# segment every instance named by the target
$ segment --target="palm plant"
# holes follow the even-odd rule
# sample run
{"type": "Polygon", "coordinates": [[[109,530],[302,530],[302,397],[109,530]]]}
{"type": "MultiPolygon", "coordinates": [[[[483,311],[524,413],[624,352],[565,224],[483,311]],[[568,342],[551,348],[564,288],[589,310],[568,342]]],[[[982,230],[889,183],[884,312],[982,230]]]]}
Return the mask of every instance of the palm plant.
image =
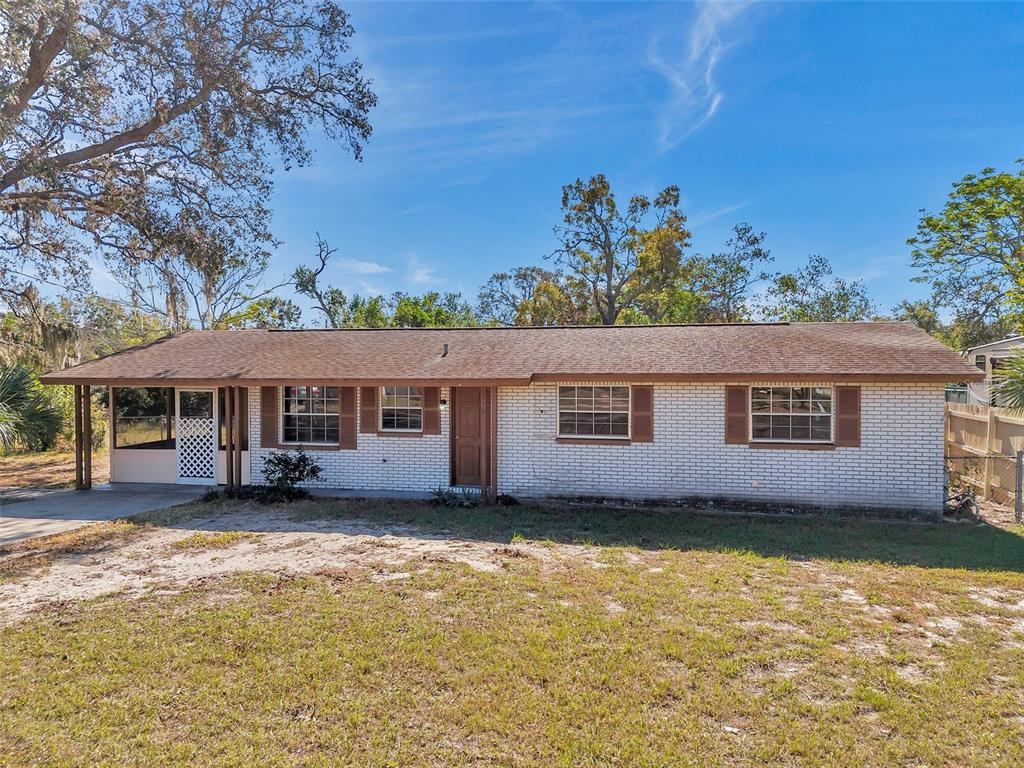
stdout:
{"type": "Polygon", "coordinates": [[[0,366],[0,449],[7,451],[18,448],[39,449],[52,446],[61,427],[63,418],[60,409],[50,402],[32,371],[23,365],[0,366]]]}
{"type": "Polygon", "coordinates": [[[1024,411],[1024,350],[1018,350],[999,367],[999,383],[995,385],[995,392],[1000,401],[1005,403],[1006,407],[1020,411],[1024,411]]]}

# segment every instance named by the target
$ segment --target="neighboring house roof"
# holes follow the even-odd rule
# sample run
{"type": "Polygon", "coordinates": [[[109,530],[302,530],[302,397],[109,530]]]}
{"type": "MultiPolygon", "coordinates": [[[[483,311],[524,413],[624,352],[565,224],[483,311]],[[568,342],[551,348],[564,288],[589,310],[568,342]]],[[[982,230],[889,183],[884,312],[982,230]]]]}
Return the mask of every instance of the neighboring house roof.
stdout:
{"type": "Polygon", "coordinates": [[[965,354],[969,354],[973,352],[991,347],[1006,345],[1015,348],[1019,346],[1024,346],[1024,335],[1017,335],[969,348],[966,350],[965,354]]]}
{"type": "Polygon", "coordinates": [[[514,328],[189,331],[44,376],[44,383],[180,385],[203,383],[255,385],[305,381],[313,383],[337,382],[348,385],[406,382],[433,384],[481,383],[513,385],[547,380],[722,381],[969,381],[984,375],[955,353],[910,323],[859,323],[755,324],[514,328]]]}

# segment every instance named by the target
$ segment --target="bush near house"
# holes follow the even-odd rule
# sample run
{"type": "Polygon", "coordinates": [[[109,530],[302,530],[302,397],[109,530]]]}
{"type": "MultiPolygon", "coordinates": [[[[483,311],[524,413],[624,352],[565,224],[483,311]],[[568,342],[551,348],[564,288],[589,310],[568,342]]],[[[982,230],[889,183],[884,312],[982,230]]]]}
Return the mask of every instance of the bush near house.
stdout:
{"type": "Polygon", "coordinates": [[[299,483],[315,480],[322,475],[322,466],[301,448],[293,452],[273,454],[265,459],[263,473],[267,484],[211,489],[202,497],[203,501],[210,502],[222,499],[241,500],[255,500],[263,504],[295,501],[309,498],[310,494],[306,489],[298,487],[299,483]]]}

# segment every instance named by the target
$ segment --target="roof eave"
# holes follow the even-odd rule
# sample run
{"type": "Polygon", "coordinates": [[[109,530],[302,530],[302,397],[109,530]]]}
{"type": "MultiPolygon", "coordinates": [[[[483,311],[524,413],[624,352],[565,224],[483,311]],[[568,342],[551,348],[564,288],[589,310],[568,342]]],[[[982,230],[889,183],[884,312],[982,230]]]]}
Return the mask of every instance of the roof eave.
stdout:
{"type": "Polygon", "coordinates": [[[249,387],[290,385],[297,382],[329,384],[337,386],[380,386],[398,383],[413,386],[494,386],[508,387],[526,386],[532,383],[620,381],[625,382],[693,383],[710,382],[732,383],[783,382],[894,383],[959,383],[985,380],[985,375],[982,371],[910,373],[853,372],[849,373],[799,373],[768,372],[660,373],[595,372],[591,373],[551,372],[524,377],[484,378],[419,378],[397,377],[353,378],[345,379],[306,377],[252,378],[241,376],[210,377],[204,378],[168,377],[133,378],[129,377],[77,376],[53,374],[40,377],[41,383],[49,385],[72,385],[150,387],[197,387],[242,386],[249,387]]]}

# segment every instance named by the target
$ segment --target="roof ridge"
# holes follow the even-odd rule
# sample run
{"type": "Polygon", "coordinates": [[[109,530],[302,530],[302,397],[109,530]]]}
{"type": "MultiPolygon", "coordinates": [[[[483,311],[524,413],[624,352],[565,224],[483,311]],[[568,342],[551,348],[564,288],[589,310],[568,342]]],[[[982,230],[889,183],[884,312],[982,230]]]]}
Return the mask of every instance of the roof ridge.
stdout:
{"type": "Polygon", "coordinates": [[[579,330],[602,329],[656,328],[723,327],[764,327],[814,325],[848,325],[857,323],[794,323],[786,321],[767,322],[688,323],[609,325],[600,324],[588,325],[579,325],[475,326],[380,327],[322,328],[270,329],[260,329],[269,333],[341,332],[356,331],[452,331],[458,330],[473,331],[546,330],[579,330]]]}

